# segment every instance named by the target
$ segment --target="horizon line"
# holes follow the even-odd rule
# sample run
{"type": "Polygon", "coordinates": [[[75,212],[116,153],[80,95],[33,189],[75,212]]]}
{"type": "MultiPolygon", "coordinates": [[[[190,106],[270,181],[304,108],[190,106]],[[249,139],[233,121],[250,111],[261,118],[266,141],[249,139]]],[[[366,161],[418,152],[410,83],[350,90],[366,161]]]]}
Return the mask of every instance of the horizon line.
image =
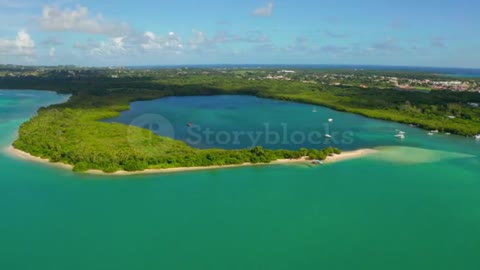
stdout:
{"type": "Polygon", "coordinates": [[[299,63],[295,64],[269,63],[264,63],[258,64],[254,63],[232,64],[223,63],[221,64],[156,64],[134,65],[111,65],[105,66],[85,65],[69,64],[47,65],[40,65],[42,64],[35,65],[5,64],[0,64],[0,66],[7,66],[30,67],[66,67],[70,66],[74,67],[91,68],[118,68],[153,67],[191,67],[214,66],[231,66],[235,67],[248,66],[256,66],[260,67],[265,66],[280,66],[285,67],[292,66],[290,67],[299,66],[314,66],[337,67],[376,67],[399,68],[434,68],[453,69],[476,70],[480,70],[480,67],[470,67],[448,66],[426,66],[418,65],[420,66],[410,65],[396,65],[374,64],[306,64],[299,63]]]}

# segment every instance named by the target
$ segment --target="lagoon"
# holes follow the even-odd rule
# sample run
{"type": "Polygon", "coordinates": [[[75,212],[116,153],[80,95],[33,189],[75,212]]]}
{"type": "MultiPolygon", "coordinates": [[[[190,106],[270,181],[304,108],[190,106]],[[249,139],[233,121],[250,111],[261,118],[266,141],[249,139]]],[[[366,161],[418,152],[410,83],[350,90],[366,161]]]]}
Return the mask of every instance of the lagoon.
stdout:
{"type": "MultiPolygon", "coordinates": [[[[169,174],[120,177],[83,175],[44,165],[14,159],[1,152],[0,157],[0,191],[0,240],[0,268],[5,269],[423,269],[480,269],[480,235],[480,143],[463,137],[442,135],[428,136],[425,131],[399,124],[371,119],[318,107],[308,105],[243,96],[216,96],[212,97],[175,97],[131,103],[131,109],[112,121],[146,124],[153,130],[187,141],[190,137],[187,124],[216,132],[263,131],[266,122],[272,130],[282,131],[282,124],[286,124],[291,132],[324,132],[328,117],[334,119],[328,132],[352,132],[351,141],[340,141],[339,147],[345,150],[381,147],[378,155],[316,167],[306,165],[249,167],[169,174]],[[150,120],[134,121],[143,115],[157,115],[152,119],[166,119],[172,126],[164,130],[150,120]],[[408,136],[402,141],[394,138],[395,130],[404,130],[408,136]]],[[[17,128],[41,106],[65,101],[67,97],[50,92],[0,90],[0,147],[5,149],[14,139],[17,128]]],[[[201,141],[195,146],[237,148],[253,143],[245,136],[238,144],[201,141]]],[[[270,144],[265,140],[258,140],[267,147],[293,148],[318,146],[315,142],[270,144]]]]}

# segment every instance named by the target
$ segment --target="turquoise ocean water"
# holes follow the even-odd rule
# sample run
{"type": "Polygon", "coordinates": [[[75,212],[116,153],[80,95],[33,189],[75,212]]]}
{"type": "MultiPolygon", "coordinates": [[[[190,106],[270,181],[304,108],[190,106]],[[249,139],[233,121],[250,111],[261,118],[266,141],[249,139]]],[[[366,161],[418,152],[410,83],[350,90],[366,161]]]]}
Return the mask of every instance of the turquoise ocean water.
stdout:
{"type": "MultiPolygon", "coordinates": [[[[378,155],[317,167],[303,165],[251,167],[158,175],[119,177],[81,175],[41,164],[34,164],[0,154],[0,269],[130,269],[437,269],[480,269],[480,159],[480,143],[463,137],[442,135],[428,136],[425,131],[394,123],[368,119],[319,107],[306,105],[246,97],[184,97],[132,103],[132,109],[114,120],[130,123],[145,114],[161,116],[170,123],[174,137],[187,140],[192,137],[186,122],[200,130],[229,133],[236,131],[263,131],[267,122],[273,131],[281,131],[284,124],[291,133],[297,132],[308,134],[317,131],[324,133],[328,117],[335,120],[328,125],[329,133],[347,134],[351,140],[339,140],[338,146],[343,149],[381,147],[378,155]],[[402,142],[394,138],[397,129],[405,131],[408,136],[402,142]]],[[[15,139],[17,127],[41,106],[64,101],[67,97],[48,92],[0,90],[0,147],[5,148],[15,139]]],[[[252,143],[244,138],[237,144],[201,141],[196,146],[237,148],[252,143]]],[[[311,142],[270,145],[264,140],[265,147],[290,148],[319,146],[311,142]]],[[[150,128],[162,131],[151,118],[150,128]]]]}

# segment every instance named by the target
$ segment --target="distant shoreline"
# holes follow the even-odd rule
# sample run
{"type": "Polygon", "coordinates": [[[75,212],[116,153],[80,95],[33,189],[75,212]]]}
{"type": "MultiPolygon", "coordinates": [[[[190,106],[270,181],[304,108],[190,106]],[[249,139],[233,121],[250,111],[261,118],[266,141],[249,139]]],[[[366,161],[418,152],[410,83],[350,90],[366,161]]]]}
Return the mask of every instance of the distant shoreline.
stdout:
{"type": "MultiPolygon", "coordinates": [[[[147,169],[143,171],[134,171],[130,172],[126,171],[117,171],[113,173],[108,173],[98,170],[89,170],[82,173],[93,175],[121,176],[170,173],[179,172],[196,171],[229,168],[259,166],[272,165],[293,164],[311,164],[312,161],[305,157],[298,159],[281,159],[273,161],[269,163],[247,163],[230,165],[208,166],[184,167],[157,169],[147,169]]],[[[11,145],[5,149],[5,153],[14,158],[40,163],[47,164],[55,167],[69,170],[73,170],[73,166],[68,164],[57,162],[58,163],[53,163],[46,159],[34,156],[28,153],[15,148],[11,145]]],[[[343,152],[337,155],[330,156],[323,162],[329,163],[358,158],[376,153],[379,151],[372,149],[358,149],[358,150],[343,152]]]]}

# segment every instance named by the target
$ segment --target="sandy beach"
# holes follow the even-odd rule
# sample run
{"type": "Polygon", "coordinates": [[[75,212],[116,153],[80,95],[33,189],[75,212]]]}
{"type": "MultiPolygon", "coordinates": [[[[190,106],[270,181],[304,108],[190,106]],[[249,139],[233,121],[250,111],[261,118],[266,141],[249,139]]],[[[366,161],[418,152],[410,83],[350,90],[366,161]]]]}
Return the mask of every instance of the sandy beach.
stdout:
{"type": "Polygon", "coordinates": [[[358,158],[369,155],[374,154],[378,152],[379,151],[374,149],[370,149],[366,148],[368,149],[361,149],[350,151],[340,153],[342,154],[330,156],[325,160],[325,163],[329,163],[358,158]]]}
{"type": "Polygon", "coordinates": [[[34,156],[26,152],[16,149],[11,145],[5,149],[4,152],[8,155],[15,158],[20,159],[27,160],[29,161],[43,163],[60,168],[71,170],[72,170],[74,166],[63,163],[53,163],[46,159],[34,156]]]}
{"type": "MultiPolygon", "coordinates": [[[[299,159],[281,159],[267,163],[256,163],[258,164],[246,163],[233,165],[213,166],[189,167],[183,167],[160,169],[149,169],[142,171],[129,172],[125,171],[119,171],[112,173],[108,173],[98,170],[90,170],[83,173],[98,175],[113,175],[122,176],[146,174],[153,174],[168,173],[181,172],[205,170],[242,167],[249,166],[283,165],[294,164],[311,164],[311,161],[307,159],[307,156],[299,159]]],[[[64,169],[72,170],[74,166],[62,163],[53,163],[46,159],[38,157],[17,149],[12,146],[10,146],[5,149],[5,153],[12,157],[25,160],[47,164],[64,169]]],[[[337,162],[361,157],[376,153],[378,150],[370,149],[359,149],[357,150],[344,152],[340,154],[327,157],[327,159],[323,162],[328,163],[337,162]]]]}

